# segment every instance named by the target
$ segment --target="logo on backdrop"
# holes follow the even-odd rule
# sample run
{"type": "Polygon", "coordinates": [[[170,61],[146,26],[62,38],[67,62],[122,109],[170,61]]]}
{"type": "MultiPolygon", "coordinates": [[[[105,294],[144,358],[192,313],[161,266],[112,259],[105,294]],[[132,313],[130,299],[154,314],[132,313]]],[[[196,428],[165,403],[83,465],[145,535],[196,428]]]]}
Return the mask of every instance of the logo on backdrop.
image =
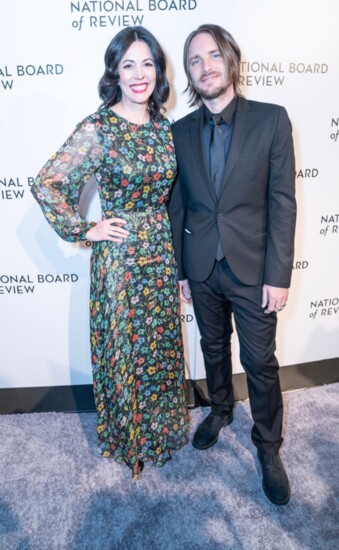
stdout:
{"type": "Polygon", "coordinates": [[[281,86],[285,83],[285,79],[291,75],[295,76],[302,75],[315,75],[320,76],[327,73],[329,68],[327,64],[323,63],[313,63],[293,62],[285,63],[277,61],[270,62],[266,61],[243,61],[241,64],[241,68],[240,85],[249,87],[253,87],[257,86],[266,87],[281,86]]]}
{"type": "Polygon", "coordinates": [[[40,273],[35,275],[25,274],[0,274],[0,295],[14,295],[33,294],[37,286],[44,284],[50,285],[54,284],[58,285],[66,283],[76,283],[79,279],[78,275],[73,273],[67,274],[66,273],[60,274],[44,274],[40,273]]]}
{"type": "Polygon", "coordinates": [[[331,128],[330,139],[335,142],[339,141],[339,117],[337,117],[331,119],[331,128]]]}
{"type": "Polygon", "coordinates": [[[312,300],[310,303],[310,310],[309,317],[313,319],[317,317],[326,317],[331,318],[335,315],[339,314],[339,297],[334,297],[332,298],[325,298],[317,300],[312,300]]]}
{"type": "Polygon", "coordinates": [[[80,31],[89,28],[100,28],[113,27],[117,28],[140,25],[146,25],[145,14],[149,13],[160,12],[166,14],[170,12],[188,12],[197,9],[198,0],[121,0],[117,1],[109,0],[93,0],[89,1],[70,1],[70,10],[72,17],[72,27],[76,30],[80,31]]]}
{"type": "Polygon", "coordinates": [[[320,234],[325,237],[336,235],[338,236],[339,234],[339,213],[334,213],[336,214],[327,214],[321,215],[320,220],[320,234]]]}
{"type": "Polygon", "coordinates": [[[194,319],[193,315],[191,314],[181,314],[180,317],[181,322],[185,323],[189,323],[193,321],[194,319]]]}
{"type": "Polygon", "coordinates": [[[313,179],[317,178],[319,174],[319,170],[316,168],[301,168],[296,170],[295,174],[296,178],[296,180],[313,179]]]}
{"type": "Polygon", "coordinates": [[[304,270],[309,268],[309,262],[306,260],[298,260],[293,263],[292,269],[295,270],[304,270]]]}
{"type": "Polygon", "coordinates": [[[25,195],[28,189],[33,185],[34,181],[34,177],[26,177],[22,178],[16,177],[0,177],[0,200],[9,200],[22,199],[25,195]]]}
{"type": "Polygon", "coordinates": [[[39,65],[31,64],[25,65],[7,66],[9,65],[0,66],[0,90],[5,91],[12,91],[16,78],[53,77],[61,75],[64,71],[63,65],[56,63],[58,64],[49,64],[39,65]]]}

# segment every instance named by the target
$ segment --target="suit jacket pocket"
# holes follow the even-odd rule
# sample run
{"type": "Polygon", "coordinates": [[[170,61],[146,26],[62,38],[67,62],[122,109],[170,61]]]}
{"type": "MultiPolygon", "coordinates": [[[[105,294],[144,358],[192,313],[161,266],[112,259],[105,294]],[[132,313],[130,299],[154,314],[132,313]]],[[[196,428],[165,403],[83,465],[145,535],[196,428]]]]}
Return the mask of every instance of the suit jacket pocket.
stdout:
{"type": "Polygon", "coordinates": [[[268,161],[269,159],[269,154],[267,153],[258,153],[257,155],[253,155],[253,154],[246,156],[242,156],[240,159],[242,163],[248,163],[259,162],[268,161]]]}
{"type": "Polygon", "coordinates": [[[267,232],[266,228],[263,228],[263,229],[253,232],[250,236],[251,239],[257,238],[261,236],[265,236],[267,232]]]}

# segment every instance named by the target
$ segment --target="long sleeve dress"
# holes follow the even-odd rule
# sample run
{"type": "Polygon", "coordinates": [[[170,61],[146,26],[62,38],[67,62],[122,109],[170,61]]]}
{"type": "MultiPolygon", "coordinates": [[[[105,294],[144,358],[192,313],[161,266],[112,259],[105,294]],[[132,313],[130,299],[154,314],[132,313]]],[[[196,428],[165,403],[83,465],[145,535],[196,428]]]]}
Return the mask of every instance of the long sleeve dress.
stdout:
{"type": "Polygon", "coordinates": [[[122,243],[103,241],[93,243],[91,261],[90,328],[94,393],[97,411],[98,450],[105,457],[112,457],[119,462],[124,461],[132,470],[140,462],[151,461],[159,467],[171,457],[170,453],[187,442],[189,426],[185,398],[184,364],[179,309],[177,270],[173,252],[172,238],[166,205],[176,171],[174,149],[169,121],[161,116],[152,119],[149,123],[138,125],[131,123],[107,108],[87,117],[41,170],[31,190],[49,223],[62,238],[69,241],[85,240],[87,231],[95,224],[85,220],[78,212],[78,203],[83,186],[92,174],[96,175],[103,219],[118,217],[125,219],[129,237],[122,243]]]}

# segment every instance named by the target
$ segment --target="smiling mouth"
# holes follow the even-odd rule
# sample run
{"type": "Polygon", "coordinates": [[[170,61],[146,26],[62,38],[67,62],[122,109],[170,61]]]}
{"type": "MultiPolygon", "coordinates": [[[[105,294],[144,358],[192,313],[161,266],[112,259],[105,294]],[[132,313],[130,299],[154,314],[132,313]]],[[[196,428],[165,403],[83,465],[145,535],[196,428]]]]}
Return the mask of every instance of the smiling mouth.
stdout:
{"type": "Polygon", "coordinates": [[[201,83],[208,83],[213,81],[220,76],[216,73],[212,73],[210,74],[204,75],[200,80],[201,83]]]}
{"type": "Polygon", "coordinates": [[[147,83],[144,83],[140,84],[135,84],[130,86],[130,87],[134,93],[143,93],[147,90],[148,86],[148,84],[147,83]]]}

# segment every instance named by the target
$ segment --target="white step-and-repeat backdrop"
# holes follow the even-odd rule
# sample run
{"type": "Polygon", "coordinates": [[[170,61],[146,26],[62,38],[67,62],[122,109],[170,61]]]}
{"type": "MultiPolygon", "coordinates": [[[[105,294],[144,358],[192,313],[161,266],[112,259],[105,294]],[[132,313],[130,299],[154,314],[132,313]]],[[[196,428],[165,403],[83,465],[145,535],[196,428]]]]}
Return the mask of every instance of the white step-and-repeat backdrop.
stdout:
{"type": "MultiPolygon", "coordinates": [[[[91,384],[88,305],[90,245],[65,243],[49,227],[30,193],[30,187],[39,169],[70,133],[78,121],[96,110],[99,104],[97,85],[104,69],[104,52],[113,35],[126,26],[142,24],[156,35],[167,54],[172,91],[167,113],[170,119],[177,119],[188,113],[187,98],[182,93],[186,85],[182,62],[182,50],[186,36],[201,23],[218,23],[232,33],[242,49],[242,82],[244,94],[251,99],[281,104],[287,108],[293,125],[297,164],[296,176],[298,207],[298,220],[293,281],[288,307],[279,315],[278,354],[282,366],[339,357],[339,187],[338,183],[339,145],[339,109],[338,105],[339,71],[338,55],[339,49],[339,3],[335,0],[124,0],[116,1],[18,0],[2,3],[0,29],[0,235],[0,311],[1,321],[0,388],[91,384]]],[[[188,376],[193,379],[205,378],[199,346],[199,340],[192,308],[188,307],[181,313],[185,333],[188,376]]],[[[97,220],[100,216],[94,181],[90,183],[82,198],[82,210],[90,220],[97,220]]],[[[235,372],[241,372],[236,336],[234,342],[235,372]]]]}

